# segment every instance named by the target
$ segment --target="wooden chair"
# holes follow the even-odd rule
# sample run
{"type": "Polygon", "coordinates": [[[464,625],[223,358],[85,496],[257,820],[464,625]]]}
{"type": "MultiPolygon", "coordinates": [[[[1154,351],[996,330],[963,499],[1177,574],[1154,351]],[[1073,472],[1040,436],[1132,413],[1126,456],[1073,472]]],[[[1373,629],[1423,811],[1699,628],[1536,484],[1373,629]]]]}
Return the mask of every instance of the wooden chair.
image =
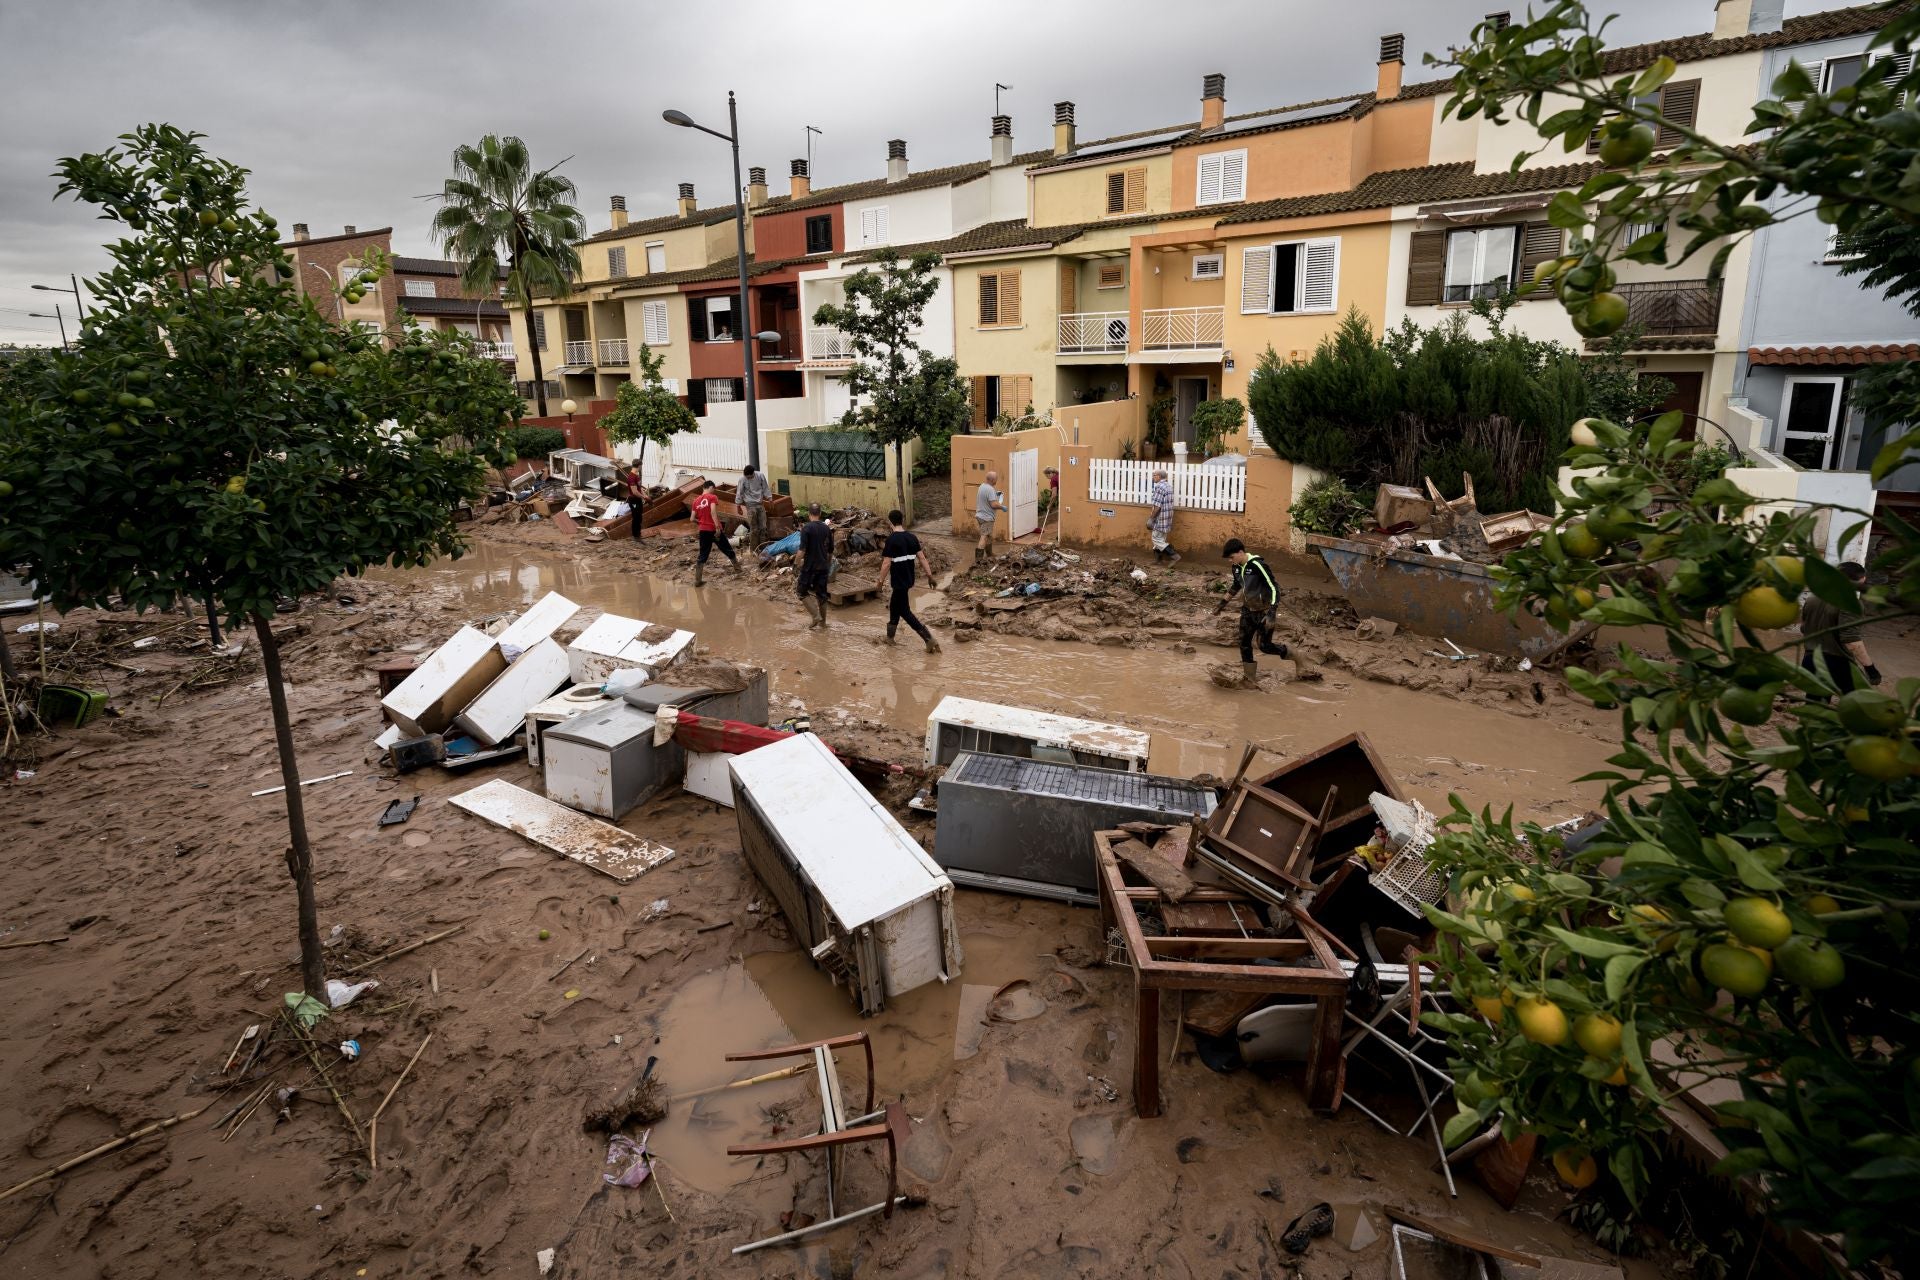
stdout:
{"type": "Polygon", "coordinates": [[[872,1044],[864,1031],[811,1042],[727,1055],[727,1061],[760,1061],[812,1055],[819,1092],[821,1113],[820,1130],[813,1135],[728,1147],[729,1156],[826,1151],[828,1218],[800,1229],[735,1247],[731,1253],[739,1255],[772,1245],[790,1242],[878,1212],[890,1219],[894,1208],[907,1199],[898,1193],[898,1158],[911,1132],[905,1107],[896,1101],[874,1110],[874,1069],[872,1044]],[[887,1196],[882,1202],[840,1215],[837,1208],[837,1181],[842,1163],[839,1148],[855,1143],[886,1142],[888,1177],[887,1196]],[[856,1117],[846,1115],[834,1052],[857,1045],[864,1049],[867,1072],[865,1111],[856,1117]]]}

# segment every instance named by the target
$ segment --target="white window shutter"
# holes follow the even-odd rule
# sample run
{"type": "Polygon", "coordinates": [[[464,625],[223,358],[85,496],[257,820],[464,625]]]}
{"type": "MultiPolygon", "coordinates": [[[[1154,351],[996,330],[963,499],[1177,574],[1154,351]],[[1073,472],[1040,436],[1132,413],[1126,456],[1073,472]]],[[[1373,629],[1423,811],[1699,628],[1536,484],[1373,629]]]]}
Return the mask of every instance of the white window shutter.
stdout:
{"type": "Polygon", "coordinates": [[[1221,199],[1222,169],[1222,157],[1218,155],[1203,155],[1198,159],[1196,201],[1200,204],[1218,203],[1221,199]]]}
{"type": "Polygon", "coordinates": [[[648,346],[663,346],[670,342],[667,304],[663,299],[643,302],[643,337],[648,346]]]}
{"type": "Polygon", "coordinates": [[[889,209],[885,205],[875,210],[877,217],[877,237],[875,243],[884,245],[890,242],[889,209]]]}
{"type": "Polygon", "coordinates": [[[1240,201],[1245,199],[1246,152],[1232,152],[1221,156],[1221,187],[1219,199],[1224,202],[1240,201]]]}
{"type": "Polygon", "coordinates": [[[1247,247],[1243,252],[1243,263],[1241,309],[1243,314],[1268,313],[1271,309],[1271,290],[1273,249],[1269,246],[1247,247]]]}
{"type": "Polygon", "coordinates": [[[1304,312],[1330,312],[1334,310],[1337,287],[1339,240],[1335,238],[1308,241],[1304,244],[1300,310],[1304,312]]]}

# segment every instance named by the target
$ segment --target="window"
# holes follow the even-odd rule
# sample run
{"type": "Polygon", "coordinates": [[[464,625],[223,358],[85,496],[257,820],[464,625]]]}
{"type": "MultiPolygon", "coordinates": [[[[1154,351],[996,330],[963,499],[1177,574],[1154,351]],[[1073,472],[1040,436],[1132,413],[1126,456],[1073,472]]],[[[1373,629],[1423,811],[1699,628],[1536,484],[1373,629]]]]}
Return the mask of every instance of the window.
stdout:
{"type": "Polygon", "coordinates": [[[624,246],[609,248],[607,252],[608,274],[609,278],[621,278],[627,274],[627,252],[624,246]]]}
{"type": "Polygon", "coordinates": [[[1829,263],[1835,263],[1854,260],[1862,256],[1855,248],[1841,240],[1838,227],[1829,226],[1827,230],[1822,261],[1829,263]]]}
{"type": "Polygon", "coordinates": [[[887,206],[878,206],[862,210],[860,228],[862,246],[875,246],[888,244],[889,238],[889,219],[887,206]]]}
{"type": "Polygon", "coordinates": [[[1146,167],[1133,167],[1128,169],[1110,171],[1106,176],[1106,213],[1119,214],[1139,212],[1145,209],[1146,167]]]}
{"type": "Polygon", "coordinates": [[[1197,165],[1197,180],[1196,203],[1202,205],[1242,201],[1245,197],[1245,186],[1247,151],[1241,149],[1200,155],[1197,165]]]}
{"type": "Polygon", "coordinates": [[[1303,314],[1331,313],[1336,307],[1339,243],[1337,237],[1250,247],[1243,253],[1242,313],[1303,314]]]}
{"type": "MultiPolygon", "coordinates": [[[[1701,80],[1668,82],[1654,93],[1637,98],[1636,104],[1653,108],[1671,124],[1691,128],[1696,124],[1701,80]]],[[[1662,127],[1657,132],[1656,147],[1671,148],[1685,141],[1683,136],[1676,128],[1662,127]]],[[[1598,152],[1601,140],[1600,130],[1596,130],[1589,138],[1585,149],[1590,154],[1598,152]]]]}
{"type": "Polygon", "coordinates": [[[359,320],[354,322],[354,327],[362,334],[369,337],[379,337],[383,331],[382,325],[378,322],[374,321],[359,320]]]}
{"type": "Polygon", "coordinates": [[[808,254],[828,253],[832,251],[832,219],[830,213],[808,217],[805,222],[806,250],[808,254]]]}
{"type": "Polygon", "coordinates": [[[498,297],[505,300],[508,296],[508,287],[507,283],[503,281],[498,285],[498,297]]]}
{"type": "Polygon", "coordinates": [[[1821,93],[1830,95],[1839,89],[1855,84],[1860,78],[1865,66],[1864,54],[1827,59],[1815,72],[1815,79],[1821,93]]]}
{"type": "MultiPolygon", "coordinates": [[[[368,274],[368,269],[360,264],[352,262],[342,262],[339,267],[337,273],[341,290],[359,281],[368,274]]],[[[377,282],[369,281],[367,287],[371,288],[377,282]]]]}
{"type": "Polygon", "coordinates": [[[664,346],[670,343],[668,308],[666,300],[646,300],[642,304],[642,334],[644,343],[653,347],[664,346]]]}
{"type": "Polygon", "coordinates": [[[978,327],[1013,327],[1021,324],[1021,273],[1017,270],[981,273],[979,281],[978,327]]]}
{"type": "Polygon", "coordinates": [[[970,395],[971,431],[977,433],[989,431],[994,420],[1004,416],[1011,418],[1023,416],[1033,405],[1033,380],[1031,375],[976,375],[971,380],[970,395]]]}
{"type": "Polygon", "coordinates": [[[1098,269],[1096,289],[1105,290],[1125,289],[1126,285],[1126,269],[1124,265],[1103,265],[1098,269]]]}
{"type": "Polygon", "coordinates": [[[1666,231],[1667,226],[1665,218],[1653,221],[1628,223],[1623,225],[1617,243],[1622,248],[1632,245],[1635,241],[1649,235],[1666,231]]]}
{"type": "Polygon", "coordinates": [[[741,399],[739,380],[726,378],[706,379],[706,399],[709,404],[733,402],[741,399]]]}
{"type": "Polygon", "coordinates": [[[543,351],[548,349],[547,321],[546,315],[539,313],[534,313],[531,318],[535,346],[543,351]]]}
{"type": "Polygon", "coordinates": [[[1224,273],[1224,255],[1217,253],[1197,255],[1192,256],[1190,278],[1194,280],[1202,280],[1221,279],[1224,273]]]}
{"type": "Polygon", "coordinates": [[[1512,287],[1518,229],[1511,225],[1450,231],[1446,244],[1444,301],[1452,303],[1499,296],[1512,287]]]}
{"type": "Polygon", "coordinates": [[[432,280],[406,280],[404,284],[404,296],[412,298],[432,298],[437,296],[435,284],[432,280]]]}
{"type": "Polygon", "coordinates": [[[647,273],[651,274],[663,272],[667,269],[666,246],[661,241],[645,245],[647,273]]]}
{"type": "Polygon", "coordinates": [[[1841,443],[1848,412],[1847,400],[1848,380],[1843,377],[1787,377],[1781,411],[1781,455],[1807,470],[1843,469],[1845,464],[1836,447],[1841,443]]]}
{"type": "Polygon", "coordinates": [[[706,321],[705,342],[735,342],[735,313],[737,299],[732,296],[705,298],[701,304],[706,321]]]}

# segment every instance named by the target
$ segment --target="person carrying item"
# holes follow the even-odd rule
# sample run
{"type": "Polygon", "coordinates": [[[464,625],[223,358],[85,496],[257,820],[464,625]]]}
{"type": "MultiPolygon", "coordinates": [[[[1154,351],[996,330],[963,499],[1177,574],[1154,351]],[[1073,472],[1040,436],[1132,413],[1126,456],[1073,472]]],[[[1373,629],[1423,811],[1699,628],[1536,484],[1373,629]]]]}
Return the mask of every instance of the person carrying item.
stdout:
{"type": "Polygon", "coordinates": [[[1007,511],[1002,493],[997,489],[998,475],[996,471],[988,471],[976,494],[975,516],[979,529],[979,537],[976,548],[976,560],[991,557],[995,511],[1007,511]]]}
{"type": "Polygon", "coordinates": [[[746,509],[749,531],[749,547],[759,547],[766,540],[766,523],[765,504],[772,499],[772,489],[767,477],[752,464],[747,464],[736,492],[737,501],[746,509]]]}
{"type": "Polygon", "coordinates": [[[1267,565],[1258,555],[1248,552],[1240,539],[1232,538],[1223,545],[1222,556],[1234,564],[1233,582],[1229,591],[1216,607],[1217,614],[1237,595],[1241,598],[1241,612],[1238,635],[1243,674],[1248,681],[1257,680],[1258,670],[1254,655],[1254,641],[1258,640],[1260,652],[1284,658],[1288,656],[1288,647],[1283,643],[1276,644],[1271,636],[1278,596],[1277,586],[1267,565]]]}
{"type": "Polygon", "coordinates": [[[638,541],[642,535],[641,511],[646,499],[645,488],[638,465],[630,463],[626,471],[621,478],[621,490],[625,500],[630,504],[631,514],[630,536],[638,541]]]}
{"type": "Polygon", "coordinates": [[[742,570],[729,540],[720,533],[717,517],[718,500],[715,483],[708,479],[703,485],[700,493],[691,504],[698,534],[698,556],[695,568],[695,587],[704,586],[704,568],[712,549],[717,545],[730,562],[736,575],[742,570]]]}
{"type": "MultiPolygon", "coordinates": [[[[1833,682],[1843,693],[1881,684],[1882,675],[1869,654],[1862,637],[1859,615],[1839,609],[1811,593],[1801,610],[1802,667],[1833,682]]],[[[1857,590],[1866,584],[1866,572],[1859,563],[1843,562],[1839,567],[1842,573],[1857,590]]]]}
{"type": "Polygon", "coordinates": [[[1155,558],[1176,563],[1181,557],[1170,545],[1170,536],[1174,515],[1174,495],[1165,470],[1156,470],[1153,474],[1153,482],[1150,495],[1151,511],[1148,523],[1155,558]]]}
{"type": "Polygon", "coordinates": [[[826,629],[827,594],[833,559],[833,534],[831,522],[824,518],[821,505],[817,502],[809,505],[808,512],[810,519],[799,532],[800,546],[796,578],[798,594],[813,619],[809,629],[826,629]]]}
{"type": "Polygon", "coordinates": [[[929,653],[940,653],[940,646],[928,629],[910,610],[909,593],[915,582],[916,564],[932,577],[932,571],[917,537],[905,529],[903,513],[896,509],[887,514],[892,529],[882,548],[880,575],[875,588],[883,587],[891,577],[886,643],[893,645],[898,624],[903,621],[921,637],[929,653]]]}

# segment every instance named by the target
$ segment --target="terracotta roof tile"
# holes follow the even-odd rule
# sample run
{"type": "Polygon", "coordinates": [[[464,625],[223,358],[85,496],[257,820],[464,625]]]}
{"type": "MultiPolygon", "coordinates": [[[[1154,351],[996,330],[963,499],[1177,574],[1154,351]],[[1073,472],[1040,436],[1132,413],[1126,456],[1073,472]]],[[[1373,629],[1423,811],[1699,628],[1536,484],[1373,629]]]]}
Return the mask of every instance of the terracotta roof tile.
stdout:
{"type": "Polygon", "coordinates": [[[397,300],[399,308],[417,315],[446,315],[470,318],[476,317],[498,319],[506,317],[506,310],[498,300],[449,297],[422,298],[402,295],[397,300]]]}
{"type": "Polygon", "coordinates": [[[1277,199],[1247,205],[1219,219],[1219,226],[1390,207],[1402,204],[1416,204],[1575,188],[1603,167],[1599,162],[1509,172],[1475,173],[1472,161],[1379,172],[1372,175],[1350,190],[1277,199]]]}
{"type": "MultiPolygon", "coordinates": [[[[918,190],[933,186],[969,182],[987,175],[992,167],[988,159],[912,173],[899,182],[889,182],[884,177],[816,189],[803,198],[780,197],[768,200],[768,205],[782,212],[804,209],[898,192],[918,190]]],[[[1013,156],[1011,163],[1016,166],[1024,166],[1051,155],[1051,151],[1035,151],[1013,156]]]]}
{"type": "Polygon", "coordinates": [[[1747,352],[1750,363],[1757,365],[1811,365],[1852,366],[1903,362],[1920,360],[1920,343],[1892,344],[1793,346],[1752,347],[1747,352]]]}
{"type": "Polygon", "coordinates": [[[710,225],[734,220],[738,206],[731,204],[703,209],[697,209],[690,215],[684,217],[676,213],[639,222],[633,222],[624,227],[610,229],[587,237],[579,243],[589,243],[628,238],[639,235],[660,233],[681,228],[710,225]]]}
{"type": "Polygon", "coordinates": [[[1081,233],[1082,226],[1039,228],[1028,227],[1022,218],[981,225],[945,240],[867,250],[848,256],[850,261],[869,262],[876,260],[882,252],[890,252],[900,257],[909,257],[922,252],[935,252],[943,256],[961,253],[981,252],[1032,245],[1041,246],[1058,243],[1081,233]]]}

